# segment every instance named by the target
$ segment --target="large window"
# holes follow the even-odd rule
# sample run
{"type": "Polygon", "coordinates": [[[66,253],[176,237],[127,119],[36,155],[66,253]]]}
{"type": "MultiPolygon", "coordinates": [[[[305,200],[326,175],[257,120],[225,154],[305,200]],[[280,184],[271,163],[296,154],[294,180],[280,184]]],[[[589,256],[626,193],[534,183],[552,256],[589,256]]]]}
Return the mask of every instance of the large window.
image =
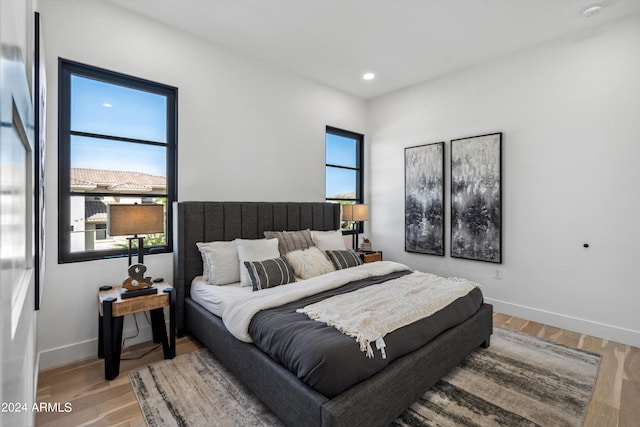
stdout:
{"type": "MultiPolygon", "coordinates": [[[[363,153],[364,135],[327,126],[326,131],[326,196],[327,201],[345,204],[363,203],[363,153]]],[[[352,228],[353,224],[349,222],[342,222],[342,229],[349,232],[352,228]]]]}
{"type": "Polygon", "coordinates": [[[122,255],[127,252],[127,236],[108,236],[108,205],[115,204],[155,203],[165,205],[165,232],[146,236],[145,252],[166,252],[172,250],[171,221],[171,206],[176,197],[177,88],[61,59],[59,63],[59,262],[82,261],[122,255]]]}

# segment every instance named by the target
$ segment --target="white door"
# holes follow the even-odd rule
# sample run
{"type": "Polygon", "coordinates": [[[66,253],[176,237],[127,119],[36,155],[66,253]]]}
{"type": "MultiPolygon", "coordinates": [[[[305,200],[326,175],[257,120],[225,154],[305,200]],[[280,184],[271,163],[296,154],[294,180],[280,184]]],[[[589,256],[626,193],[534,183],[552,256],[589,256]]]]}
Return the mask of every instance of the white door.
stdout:
{"type": "Polygon", "coordinates": [[[33,12],[30,3],[22,0],[0,0],[0,189],[0,378],[2,385],[0,392],[0,426],[33,426],[34,416],[33,408],[35,385],[35,335],[36,316],[34,308],[33,229],[33,112],[31,92],[27,77],[32,49],[32,39],[29,35],[32,30],[33,12]]]}

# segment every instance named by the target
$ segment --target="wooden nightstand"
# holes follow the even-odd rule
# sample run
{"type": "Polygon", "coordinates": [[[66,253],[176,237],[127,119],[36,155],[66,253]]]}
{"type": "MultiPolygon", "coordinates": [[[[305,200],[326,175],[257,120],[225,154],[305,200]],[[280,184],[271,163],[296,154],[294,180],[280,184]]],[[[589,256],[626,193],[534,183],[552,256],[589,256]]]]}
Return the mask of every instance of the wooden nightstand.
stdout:
{"type": "Polygon", "coordinates": [[[378,261],[382,261],[382,255],[383,255],[382,251],[358,251],[355,253],[357,253],[364,263],[374,262],[378,261]]]}
{"type": "Polygon", "coordinates": [[[149,310],[152,324],[153,340],[156,344],[162,342],[165,359],[172,359],[175,355],[176,324],[175,303],[175,292],[171,285],[165,282],[154,284],[158,290],[156,294],[121,299],[120,294],[121,286],[114,286],[111,290],[99,291],[99,340],[98,357],[105,359],[105,379],[111,380],[117,377],[119,373],[123,324],[123,320],[125,315],[149,310]],[[169,338],[167,334],[163,307],[170,306],[170,325],[169,338]]]}

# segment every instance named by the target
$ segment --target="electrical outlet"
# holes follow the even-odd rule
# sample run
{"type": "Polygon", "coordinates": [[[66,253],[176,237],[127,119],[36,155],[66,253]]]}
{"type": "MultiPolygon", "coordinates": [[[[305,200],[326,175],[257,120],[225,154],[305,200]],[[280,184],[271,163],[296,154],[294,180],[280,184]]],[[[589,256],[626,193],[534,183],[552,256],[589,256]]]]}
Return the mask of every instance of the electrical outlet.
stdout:
{"type": "Polygon", "coordinates": [[[499,280],[502,279],[502,274],[501,270],[497,269],[496,268],[494,278],[499,280]]]}

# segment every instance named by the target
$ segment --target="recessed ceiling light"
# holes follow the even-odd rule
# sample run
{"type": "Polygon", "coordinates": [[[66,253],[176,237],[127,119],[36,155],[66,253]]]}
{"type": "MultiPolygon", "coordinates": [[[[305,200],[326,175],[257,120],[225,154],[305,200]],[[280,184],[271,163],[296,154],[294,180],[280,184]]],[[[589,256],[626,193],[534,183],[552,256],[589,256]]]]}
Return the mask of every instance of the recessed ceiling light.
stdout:
{"type": "Polygon", "coordinates": [[[603,6],[599,4],[595,4],[586,8],[582,11],[582,15],[585,17],[591,17],[601,12],[603,8],[603,6]]]}
{"type": "Polygon", "coordinates": [[[102,106],[107,108],[111,108],[112,106],[112,104],[108,103],[103,103],[102,106]]]}
{"type": "Polygon", "coordinates": [[[369,73],[366,73],[361,77],[365,80],[371,80],[375,78],[375,75],[373,73],[367,72],[369,73]]]}

